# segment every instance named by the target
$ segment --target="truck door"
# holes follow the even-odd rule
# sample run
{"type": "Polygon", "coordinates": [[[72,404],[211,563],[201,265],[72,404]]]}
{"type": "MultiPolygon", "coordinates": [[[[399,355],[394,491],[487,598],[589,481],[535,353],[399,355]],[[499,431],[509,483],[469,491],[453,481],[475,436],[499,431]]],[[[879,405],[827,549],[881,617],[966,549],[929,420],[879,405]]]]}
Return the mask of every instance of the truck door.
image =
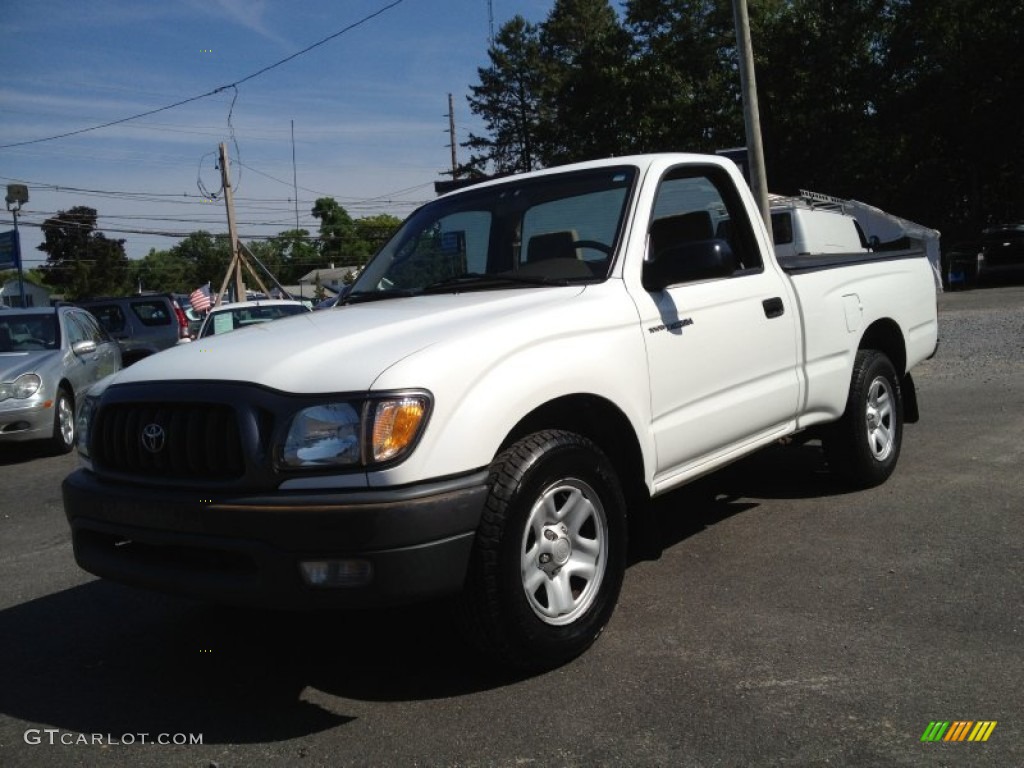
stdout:
{"type": "Polygon", "coordinates": [[[667,481],[675,473],[761,438],[787,430],[795,419],[799,393],[797,369],[797,316],[785,279],[772,262],[766,265],[745,208],[728,173],[716,166],[685,166],[669,171],[660,179],[648,228],[644,272],[657,259],[694,259],[713,248],[722,258],[710,271],[707,265],[695,264],[693,269],[673,270],[673,275],[692,275],[664,288],[637,291],[637,301],[649,362],[653,427],[657,450],[657,474],[667,481]]]}

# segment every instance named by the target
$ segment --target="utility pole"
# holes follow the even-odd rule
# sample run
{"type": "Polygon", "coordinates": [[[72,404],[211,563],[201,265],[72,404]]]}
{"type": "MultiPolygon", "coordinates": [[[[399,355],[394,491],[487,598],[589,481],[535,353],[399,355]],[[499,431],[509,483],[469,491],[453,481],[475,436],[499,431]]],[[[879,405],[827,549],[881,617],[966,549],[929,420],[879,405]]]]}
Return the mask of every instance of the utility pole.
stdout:
{"type": "Polygon", "coordinates": [[[455,129],[453,100],[453,96],[449,92],[448,97],[449,110],[448,114],[449,120],[449,132],[451,152],[451,157],[452,177],[454,181],[457,177],[457,157],[456,152],[455,129]]]}
{"type": "Polygon", "coordinates": [[[243,280],[241,258],[236,226],[228,156],[226,143],[222,142],[219,146],[220,169],[222,176],[222,184],[227,212],[227,217],[232,256],[229,267],[216,300],[217,305],[221,303],[221,299],[233,272],[235,276],[235,301],[244,301],[246,296],[243,280]]]}
{"type": "Polygon", "coordinates": [[[294,127],[294,120],[291,120],[291,136],[292,152],[293,174],[293,186],[295,201],[295,208],[296,230],[299,230],[299,206],[297,190],[297,180],[296,159],[295,150],[294,127]]]}
{"type": "Polygon", "coordinates": [[[770,238],[772,237],[771,220],[757,96],[756,81],[747,7],[747,0],[733,0],[733,6],[744,113],[745,131],[750,163],[750,183],[770,238]]]}
{"type": "Polygon", "coordinates": [[[19,284],[21,308],[26,308],[26,301],[24,285],[23,265],[21,257],[20,242],[20,235],[18,227],[18,215],[23,205],[29,200],[28,189],[27,185],[17,184],[8,184],[6,198],[7,209],[13,214],[14,228],[10,242],[12,259],[17,268],[19,284]]]}

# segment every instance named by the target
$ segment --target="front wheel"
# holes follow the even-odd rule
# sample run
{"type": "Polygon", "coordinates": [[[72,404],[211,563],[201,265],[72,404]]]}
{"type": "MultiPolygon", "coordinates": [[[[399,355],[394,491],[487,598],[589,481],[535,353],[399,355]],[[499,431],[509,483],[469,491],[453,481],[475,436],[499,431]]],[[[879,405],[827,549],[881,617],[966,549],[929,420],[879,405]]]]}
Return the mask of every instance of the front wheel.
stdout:
{"type": "Polygon", "coordinates": [[[69,453],[74,446],[75,432],[75,422],[74,403],[72,397],[64,388],[59,387],[54,402],[54,417],[53,430],[49,443],[50,452],[59,455],[69,453]]]}
{"type": "Polygon", "coordinates": [[[889,358],[878,350],[860,350],[856,355],[846,409],[842,418],[828,429],[823,440],[831,470],[856,488],[867,488],[881,484],[892,474],[900,453],[903,431],[903,404],[899,378],[889,358]]]}
{"type": "Polygon", "coordinates": [[[592,441],[567,431],[543,431],[524,438],[496,457],[489,476],[490,491],[474,545],[463,602],[472,637],[486,655],[514,668],[532,671],[554,668],[579,655],[597,639],[613,612],[624,576],[626,548],[626,510],[620,484],[609,461],[592,441]]]}

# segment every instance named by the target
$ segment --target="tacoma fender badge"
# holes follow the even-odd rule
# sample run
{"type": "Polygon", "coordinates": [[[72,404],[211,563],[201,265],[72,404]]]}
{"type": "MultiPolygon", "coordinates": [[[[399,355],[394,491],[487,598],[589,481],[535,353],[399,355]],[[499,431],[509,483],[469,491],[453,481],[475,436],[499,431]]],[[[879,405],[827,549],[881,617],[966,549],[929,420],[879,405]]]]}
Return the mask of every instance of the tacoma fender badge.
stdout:
{"type": "Polygon", "coordinates": [[[685,318],[670,323],[657,325],[648,328],[648,332],[652,334],[661,331],[672,331],[681,329],[684,327],[693,325],[693,322],[691,318],[685,318]]]}

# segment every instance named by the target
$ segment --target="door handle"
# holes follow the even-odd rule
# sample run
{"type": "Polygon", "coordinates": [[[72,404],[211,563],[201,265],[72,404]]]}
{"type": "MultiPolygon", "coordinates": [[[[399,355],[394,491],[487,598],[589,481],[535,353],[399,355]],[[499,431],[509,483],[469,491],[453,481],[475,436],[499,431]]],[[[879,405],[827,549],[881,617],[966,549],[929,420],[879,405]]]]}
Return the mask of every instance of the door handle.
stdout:
{"type": "Polygon", "coordinates": [[[775,297],[764,300],[762,303],[765,315],[767,318],[771,319],[782,316],[784,313],[784,305],[782,299],[779,297],[775,297]]]}

